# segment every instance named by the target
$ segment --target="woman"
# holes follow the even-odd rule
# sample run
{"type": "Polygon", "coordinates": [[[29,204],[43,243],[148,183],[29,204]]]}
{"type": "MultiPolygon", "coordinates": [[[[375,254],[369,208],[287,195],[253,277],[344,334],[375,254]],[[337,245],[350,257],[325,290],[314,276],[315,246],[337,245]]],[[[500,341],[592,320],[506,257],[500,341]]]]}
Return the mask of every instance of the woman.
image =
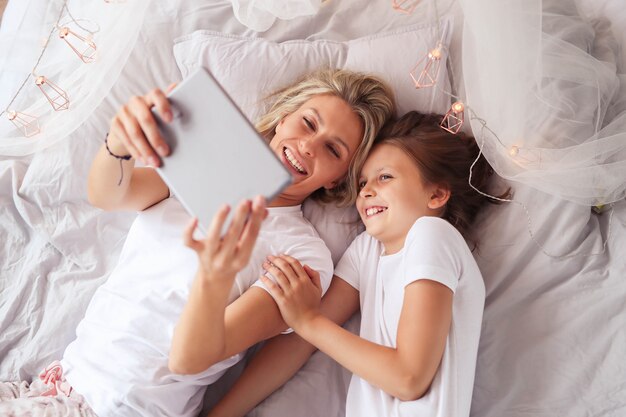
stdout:
{"type": "Polygon", "coordinates": [[[253,344],[277,334],[286,328],[274,300],[258,281],[261,273],[261,259],[277,251],[298,257],[322,272],[327,287],[333,274],[330,253],[312,227],[301,215],[300,205],[310,194],[325,200],[344,201],[355,173],[351,169],[365,157],[378,131],[393,111],[393,101],[388,88],[377,78],[348,71],[326,70],[312,74],[273,96],[274,104],[256,126],[293,177],[293,183],[268,205],[268,215],[262,202],[246,202],[237,208],[229,239],[220,242],[192,239],[194,223],[187,229],[186,242],[192,251],[181,244],[180,232],[190,219],[153,169],[133,167],[136,159],[157,167],[168,151],[150,111],[153,105],[166,122],[171,120],[171,112],[165,94],[156,90],[144,97],[135,97],[114,116],[106,142],[94,160],[89,177],[89,201],[105,210],[136,210],[140,212],[129,233],[117,266],[107,281],[97,290],[77,331],[77,338],[68,347],[60,364],[54,364],[25,398],[0,403],[0,411],[13,412],[30,409],[36,397],[39,405],[46,404],[42,391],[55,401],[86,410],[99,416],[193,416],[200,410],[203,389],[239,360],[243,351],[253,344]],[[206,278],[216,271],[203,261],[202,250],[211,245],[217,246],[222,253],[229,283],[217,292],[206,292],[206,278]],[[176,342],[170,352],[176,326],[176,342]],[[247,224],[243,221],[250,213],[251,219],[247,224]]]}

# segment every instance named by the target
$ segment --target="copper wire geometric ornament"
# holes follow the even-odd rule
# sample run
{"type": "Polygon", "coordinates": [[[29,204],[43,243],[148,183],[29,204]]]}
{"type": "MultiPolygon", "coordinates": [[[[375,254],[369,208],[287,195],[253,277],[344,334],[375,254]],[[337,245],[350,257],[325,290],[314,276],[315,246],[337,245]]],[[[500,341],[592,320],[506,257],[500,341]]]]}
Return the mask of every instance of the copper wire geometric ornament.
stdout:
{"type": "Polygon", "coordinates": [[[40,133],[40,129],[38,121],[36,117],[23,113],[15,111],[7,111],[7,118],[18,128],[23,131],[25,137],[30,137],[40,133]]]}
{"type": "Polygon", "coordinates": [[[441,48],[439,45],[438,47],[428,52],[428,54],[421,58],[412,70],[411,69],[410,75],[415,85],[416,89],[435,86],[440,67],[442,54],[441,48]]]}
{"type": "Polygon", "coordinates": [[[64,40],[83,62],[88,63],[94,62],[96,58],[96,46],[94,42],[86,38],[79,35],[71,30],[67,27],[63,27],[59,29],[59,37],[64,40]]]}
{"type": "Polygon", "coordinates": [[[406,14],[411,14],[419,2],[419,0],[392,0],[392,7],[393,9],[406,14]]]}
{"type": "Polygon", "coordinates": [[[49,102],[55,111],[67,110],[69,107],[69,99],[67,93],[62,89],[43,76],[37,76],[35,82],[37,86],[38,86],[49,102]]]}
{"type": "Polygon", "coordinates": [[[464,121],[464,105],[461,101],[456,101],[451,107],[445,115],[440,125],[443,129],[453,134],[458,133],[462,126],[464,121]]]}

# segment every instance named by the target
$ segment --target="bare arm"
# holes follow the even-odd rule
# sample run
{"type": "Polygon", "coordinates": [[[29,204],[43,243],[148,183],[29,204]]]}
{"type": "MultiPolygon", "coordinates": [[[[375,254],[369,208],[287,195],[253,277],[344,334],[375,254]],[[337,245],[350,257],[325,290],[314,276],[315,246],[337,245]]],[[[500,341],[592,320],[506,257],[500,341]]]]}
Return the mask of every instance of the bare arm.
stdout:
{"type": "Polygon", "coordinates": [[[426,279],[415,281],[405,287],[403,304],[398,327],[396,348],[377,344],[350,333],[322,315],[316,308],[312,284],[295,259],[286,256],[271,260],[277,266],[268,268],[278,283],[267,283],[275,297],[285,320],[300,336],[330,356],[346,368],[391,395],[405,401],[416,400],[425,394],[433,379],[442,357],[451,322],[453,293],[449,288],[438,282],[426,279]]]}
{"type": "Polygon", "coordinates": [[[226,205],[215,216],[205,238],[201,240],[195,240],[192,235],[198,223],[195,218],[185,232],[185,244],[197,253],[199,260],[199,267],[187,302],[175,329],[169,359],[169,367],[173,372],[181,374],[192,374],[200,372],[217,362],[242,351],[259,340],[263,336],[269,337],[277,333],[285,326],[279,311],[270,295],[259,289],[247,292],[234,303],[227,308],[228,299],[236,274],[248,264],[261,224],[267,213],[263,199],[256,199],[254,204],[247,200],[240,204],[226,233],[221,237],[221,231],[229,210],[226,205]]]}
{"type": "MultiPolygon", "coordinates": [[[[233,387],[209,414],[209,417],[232,417],[243,416],[273,392],[289,380],[306,362],[316,348],[296,334],[292,333],[287,335],[280,335],[268,341],[259,352],[255,355],[233,387]]],[[[321,303],[320,312],[334,322],[339,324],[343,323],[359,309],[359,298],[358,291],[344,281],[335,277],[321,303]]]]}
{"type": "Polygon", "coordinates": [[[151,206],[168,197],[169,190],[158,174],[152,168],[135,168],[135,159],[154,166],[160,166],[160,157],[168,154],[169,150],[158,129],[150,108],[154,105],[165,121],[171,120],[169,103],[163,92],[155,90],[144,97],[133,97],[120,110],[112,120],[107,140],[111,153],[119,156],[132,155],[132,160],[121,160],[109,154],[105,145],[101,147],[92,164],[88,180],[88,198],[91,204],[105,210],[142,210],[151,206]]]}

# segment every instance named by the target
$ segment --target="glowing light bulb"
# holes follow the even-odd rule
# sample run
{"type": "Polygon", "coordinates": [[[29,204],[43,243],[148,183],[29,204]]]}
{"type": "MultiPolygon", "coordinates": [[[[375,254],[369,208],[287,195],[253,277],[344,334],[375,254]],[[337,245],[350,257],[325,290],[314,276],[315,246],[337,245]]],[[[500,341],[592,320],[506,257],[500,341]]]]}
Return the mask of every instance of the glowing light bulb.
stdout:
{"type": "Polygon", "coordinates": [[[464,105],[462,102],[458,101],[459,102],[455,102],[452,106],[452,110],[457,113],[460,113],[464,111],[464,105]]]}
{"type": "Polygon", "coordinates": [[[439,60],[441,57],[441,50],[438,48],[431,50],[428,55],[428,56],[430,59],[439,60]]]}

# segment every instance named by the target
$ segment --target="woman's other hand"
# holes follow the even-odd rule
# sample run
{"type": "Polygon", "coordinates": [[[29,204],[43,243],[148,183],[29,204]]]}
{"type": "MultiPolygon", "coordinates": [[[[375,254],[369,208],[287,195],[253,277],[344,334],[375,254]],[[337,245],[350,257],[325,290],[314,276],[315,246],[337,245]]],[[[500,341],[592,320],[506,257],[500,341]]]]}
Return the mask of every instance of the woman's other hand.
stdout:
{"type": "Polygon", "coordinates": [[[134,96],[124,105],[112,119],[108,139],[109,146],[112,152],[118,155],[130,154],[133,158],[140,161],[146,165],[157,167],[161,164],[161,157],[168,156],[170,149],[161,135],[151,110],[154,106],[158,114],[167,124],[173,120],[173,115],[166,94],[174,88],[176,84],[171,84],[165,93],[158,88],[143,96],[134,96]]]}
{"type": "Polygon", "coordinates": [[[248,263],[262,223],[267,215],[266,203],[263,196],[255,197],[254,202],[246,199],[238,205],[231,222],[224,235],[220,236],[229,211],[229,206],[225,205],[216,213],[209,228],[205,239],[197,240],[192,237],[198,222],[195,217],[184,231],[185,245],[192,249],[197,253],[199,261],[199,273],[205,282],[219,284],[226,284],[230,287],[236,274],[245,267],[248,263]]]}
{"type": "Polygon", "coordinates": [[[320,314],[319,309],[322,293],[322,289],[318,272],[305,265],[303,266],[296,258],[286,255],[269,256],[267,261],[263,264],[264,269],[276,279],[276,283],[263,274],[261,278],[272,294],[278,305],[286,323],[297,332],[299,328],[309,320],[320,314]]]}

